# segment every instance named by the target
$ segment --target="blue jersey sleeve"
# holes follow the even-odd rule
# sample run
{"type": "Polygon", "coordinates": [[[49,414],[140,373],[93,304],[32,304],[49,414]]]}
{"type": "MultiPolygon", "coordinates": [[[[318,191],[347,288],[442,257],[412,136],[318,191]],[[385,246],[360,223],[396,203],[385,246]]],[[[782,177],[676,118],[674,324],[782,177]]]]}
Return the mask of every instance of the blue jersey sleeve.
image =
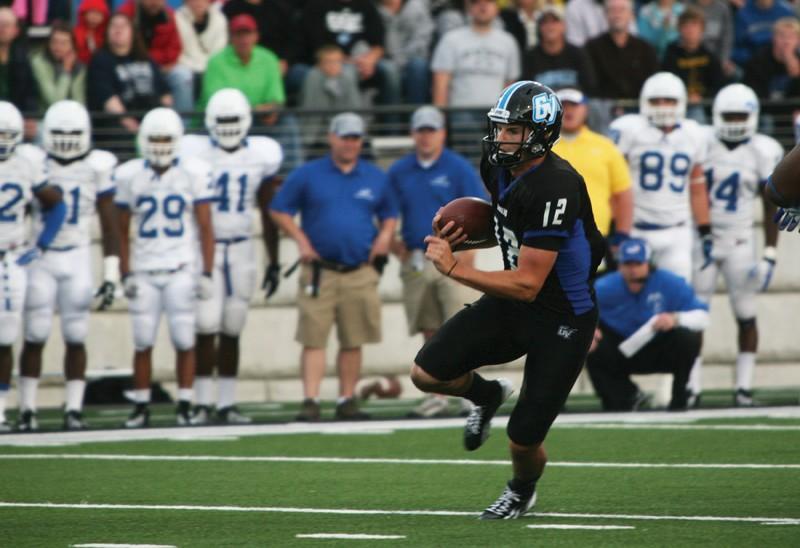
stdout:
{"type": "Polygon", "coordinates": [[[305,183],[305,170],[301,167],[291,172],[282,185],[270,204],[270,209],[283,213],[294,215],[302,208],[305,183]]]}

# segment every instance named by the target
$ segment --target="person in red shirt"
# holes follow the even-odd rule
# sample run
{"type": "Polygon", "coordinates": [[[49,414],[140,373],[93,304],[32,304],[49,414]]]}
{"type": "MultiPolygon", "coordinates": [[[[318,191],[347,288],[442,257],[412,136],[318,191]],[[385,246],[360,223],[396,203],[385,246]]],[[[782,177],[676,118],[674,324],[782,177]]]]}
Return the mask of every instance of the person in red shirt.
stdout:
{"type": "Polygon", "coordinates": [[[94,52],[102,47],[105,41],[105,34],[110,14],[106,0],[83,0],[79,6],[78,19],[73,31],[77,46],[77,55],[81,62],[87,65],[94,52]]]}
{"type": "Polygon", "coordinates": [[[148,50],[150,58],[160,67],[170,89],[173,98],[175,111],[183,112],[191,112],[194,106],[193,87],[193,77],[191,69],[177,63],[182,50],[181,40],[177,27],[173,10],[167,6],[165,0],[128,0],[119,7],[118,12],[128,15],[134,22],[136,30],[140,33],[148,50]]]}

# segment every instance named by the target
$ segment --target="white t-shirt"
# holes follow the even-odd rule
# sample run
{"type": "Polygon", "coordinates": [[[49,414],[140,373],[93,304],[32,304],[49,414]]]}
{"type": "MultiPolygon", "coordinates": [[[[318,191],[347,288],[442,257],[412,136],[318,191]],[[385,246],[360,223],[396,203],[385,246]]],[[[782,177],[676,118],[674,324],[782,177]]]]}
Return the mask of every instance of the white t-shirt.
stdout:
{"type": "Polygon", "coordinates": [[[131,263],[131,271],[170,270],[193,265],[195,261],[197,234],[194,218],[194,204],[213,201],[213,183],[209,164],[199,159],[192,158],[184,161],[180,161],[160,176],[141,159],[131,160],[119,166],[114,173],[117,190],[115,202],[118,206],[130,209],[132,216],[132,231],[134,240],[131,263]]]}

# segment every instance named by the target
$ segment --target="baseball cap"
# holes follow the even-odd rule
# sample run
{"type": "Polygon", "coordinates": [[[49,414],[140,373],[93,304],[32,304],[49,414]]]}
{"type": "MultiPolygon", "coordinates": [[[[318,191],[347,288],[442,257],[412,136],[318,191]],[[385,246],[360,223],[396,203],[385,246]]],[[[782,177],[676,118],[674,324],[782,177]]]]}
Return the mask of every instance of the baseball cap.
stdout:
{"type": "Polygon", "coordinates": [[[559,6],[553,5],[547,5],[539,11],[538,16],[536,20],[537,24],[541,22],[548,15],[556,18],[562,21],[564,20],[564,15],[563,11],[559,6]]]}
{"type": "Polygon", "coordinates": [[[561,103],[570,102],[568,103],[582,104],[586,102],[586,98],[583,92],[577,89],[573,88],[565,88],[557,91],[556,94],[561,102],[561,103]]]}
{"type": "Polygon", "coordinates": [[[650,258],[650,250],[645,240],[638,238],[629,238],[621,243],[618,254],[618,261],[621,263],[636,262],[641,263],[648,262],[650,258]]]}
{"type": "Polygon", "coordinates": [[[412,131],[417,131],[423,129],[428,129],[439,130],[444,128],[445,124],[444,116],[440,110],[432,106],[422,106],[413,113],[411,120],[411,125],[412,131]]]}
{"type": "Polygon", "coordinates": [[[240,31],[257,31],[257,25],[255,20],[250,14],[239,14],[231,19],[229,26],[229,31],[232,33],[240,31]]]}
{"type": "Polygon", "coordinates": [[[357,114],[352,112],[346,112],[336,115],[331,121],[329,127],[329,132],[341,137],[355,136],[362,137],[365,132],[365,124],[363,118],[357,114]]]}

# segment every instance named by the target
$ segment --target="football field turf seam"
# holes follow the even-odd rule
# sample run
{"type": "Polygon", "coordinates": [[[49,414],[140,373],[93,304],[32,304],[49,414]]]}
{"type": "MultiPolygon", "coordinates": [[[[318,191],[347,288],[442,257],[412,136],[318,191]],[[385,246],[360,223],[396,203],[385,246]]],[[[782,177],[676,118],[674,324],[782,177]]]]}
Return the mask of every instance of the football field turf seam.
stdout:
{"type": "MultiPolygon", "coordinates": [[[[375,509],[319,508],[242,506],[223,505],[217,506],[193,505],[79,503],[23,502],[0,501],[0,508],[53,509],[107,510],[195,511],[216,512],[288,513],[297,514],[330,514],[363,516],[368,515],[431,516],[472,517],[478,516],[479,512],[440,510],[397,510],[375,509]]],[[[625,514],[610,514],[550,512],[533,512],[532,515],[537,517],[589,519],[604,519],[646,521],[732,522],[741,522],[780,525],[800,525],[800,518],[739,516],[708,516],[625,514]]]]}
{"type": "MultiPolygon", "coordinates": [[[[374,458],[342,457],[251,456],[191,455],[144,455],[122,454],[70,454],[27,453],[0,455],[0,460],[69,460],[116,461],[183,462],[215,462],[270,463],[355,464],[438,465],[495,466],[508,466],[511,461],[503,460],[456,459],[374,458]]],[[[655,469],[694,469],[771,470],[800,469],[800,464],[727,463],[652,463],[630,462],[594,462],[557,461],[548,463],[548,467],[592,468],[655,469]]]]}

